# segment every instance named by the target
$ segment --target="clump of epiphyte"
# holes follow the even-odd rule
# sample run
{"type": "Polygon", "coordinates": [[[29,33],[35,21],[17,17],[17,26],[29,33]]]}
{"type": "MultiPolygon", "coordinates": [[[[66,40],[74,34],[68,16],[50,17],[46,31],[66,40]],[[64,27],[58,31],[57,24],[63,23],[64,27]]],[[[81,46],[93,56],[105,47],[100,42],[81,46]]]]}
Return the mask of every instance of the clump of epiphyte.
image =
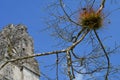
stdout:
{"type": "Polygon", "coordinates": [[[96,11],[92,9],[88,9],[87,11],[86,7],[80,14],[80,18],[79,22],[82,26],[83,27],[87,27],[91,29],[100,29],[98,28],[102,27],[103,18],[102,17],[102,13],[101,12],[97,13],[96,11]]]}

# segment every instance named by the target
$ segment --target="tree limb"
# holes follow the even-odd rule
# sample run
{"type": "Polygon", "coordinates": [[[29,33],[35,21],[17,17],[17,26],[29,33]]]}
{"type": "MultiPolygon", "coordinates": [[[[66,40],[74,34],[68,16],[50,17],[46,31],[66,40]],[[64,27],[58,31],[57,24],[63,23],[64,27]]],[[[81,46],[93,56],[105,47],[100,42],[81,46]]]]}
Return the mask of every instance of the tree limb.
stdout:
{"type": "Polygon", "coordinates": [[[17,61],[31,58],[36,57],[49,55],[62,53],[66,52],[67,51],[63,49],[63,50],[56,51],[43,53],[35,54],[27,56],[21,57],[18,58],[5,61],[0,67],[0,70],[7,64],[10,62],[14,62],[17,61]]]}
{"type": "Polygon", "coordinates": [[[95,29],[94,32],[97,38],[99,43],[100,43],[101,47],[102,48],[104,53],[105,53],[105,56],[107,60],[107,71],[105,76],[105,80],[108,80],[108,78],[110,70],[110,60],[108,55],[100,39],[95,29]]]}
{"type": "Polygon", "coordinates": [[[106,0],[102,0],[102,2],[98,11],[96,12],[99,13],[103,10],[106,0]]]}

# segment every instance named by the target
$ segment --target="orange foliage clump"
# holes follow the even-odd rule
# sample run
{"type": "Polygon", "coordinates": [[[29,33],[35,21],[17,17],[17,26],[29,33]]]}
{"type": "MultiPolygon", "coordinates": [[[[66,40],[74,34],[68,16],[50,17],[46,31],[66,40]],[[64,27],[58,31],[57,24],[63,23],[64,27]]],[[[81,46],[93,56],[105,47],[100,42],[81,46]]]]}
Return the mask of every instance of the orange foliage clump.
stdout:
{"type": "Polygon", "coordinates": [[[103,20],[101,13],[96,13],[96,11],[92,9],[87,9],[89,10],[85,9],[80,13],[80,18],[79,23],[82,24],[82,27],[87,27],[91,29],[98,29],[102,26],[103,20]]]}

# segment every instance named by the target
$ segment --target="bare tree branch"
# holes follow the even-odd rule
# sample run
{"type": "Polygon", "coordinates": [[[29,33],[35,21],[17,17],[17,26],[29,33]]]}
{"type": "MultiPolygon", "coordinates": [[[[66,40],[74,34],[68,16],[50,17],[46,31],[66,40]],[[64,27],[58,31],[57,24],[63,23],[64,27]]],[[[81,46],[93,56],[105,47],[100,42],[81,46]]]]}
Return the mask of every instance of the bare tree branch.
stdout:
{"type": "MultiPolygon", "coordinates": [[[[69,46],[66,48],[65,49],[48,52],[41,53],[35,54],[30,55],[22,57],[14,58],[4,61],[0,66],[0,70],[6,66],[9,62],[13,62],[17,61],[31,58],[36,57],[52,55],[56,55],[56,61],[55,63],[51,65],[47,65],[47,67],[54,66],[56,66],[56,80],[59,80],[60,78],[60,70],[61,70],[66,71],[70,80],[72,80],[74,79],[76,75],[74,74],[77,73],[82,74],[86,76],[92,75],[92,77],[89,77],[92,79],[96,77],[96,80],[98,76],[95,75],[100,72],[104,73],[105,71],[105,74],[102,74],[102,77],[100,73],[100,77],[105,79],[106,80],[110,79],[111,73],[112,73],[113,76],[114,73],[111,72],[115,72],[117,73],[118,68],[116,71],[110,62],[109,55],[114,54],[116,49],[120,47],[116,47],[116,48],[112,50],[107,48],[106,50],[98,34],[94,28],[89,28],[89,24],[88,26],[82,26],[81,22],[79,22],[75,21],[76,17],[74,17],[74,13],[76,15],[77,12],[74,12],[68,13],[64,3],[64,0],[58,0],[60,7],[57,7],[59,11],[59,8],[61,8],[63,12],[61,17],[61,12],[57,11],[53,14],[51,15],[55,17],[55,19],[53,19],[53,22],[49,21],[49,26],[52,26],[55,30],[55,36],[57,33],[57,36],[67,42],[70,42],[69,46]],[[90,45],[90,47],[86,47],[90,50],[88,51],[87,52],[86,48],[83,48],[86,50],[84,54],[82,52],[83,50],[80,51],[80,49],[76,54],[75,52],[76,48],[78,50],[77,46],[83,41],[84,42],[85,37],[91,32],[92,32],[93,29],[93,34],[91,39],[89,43],[90,45]],[[63,66],[59,66],[62,62],[66,62],[66,64],[64,65],[62,64],[63,66]],[[65,69],[66,70],[63,70],[63,67],[64,66],[65,69]],[[54,15],[56,14],[56,12],[58,13],[58,15],[54,15]],[[61,58],[61,55],[60,54],[63,53],[61,58]],[[101,64],[101,60],[103,60],[102,62],[101,64]],[[97,42],[93,42],[96,41],[97,39],[97,42]],[[69,15],[70,14],[72,15],[69,15]],[[83,71],[84,70],[86,71],[83,71]]],[[[94,5],[97,1],[95,0],[83,0],[83,5],[87,7],[82,9],[88,9],[88,14],[89,16],[89,12],[93,12],[91,11],[94,10],[94,5]],[[86,1],[86,3],[84,2],[86,1]],[[90,11],[89,10],[90,8],[90,11]]],[[[97,13],[95,9],[95,15],[100,13],[103,11],[106,1],[107,0],[101,0],[100,6],[97,11],[97,13]]],[[[9,36],[8,37],[10,47],[14,48],[14,44],[13,46],[9,36]]],[[[42,72],[41,75],[45,76],[47,80],[52,80],[44,74],[42,72]]],[[[85,40],[88,44],[88,42],[90,38],[88,38],[85,40]]],[[[81,16],[82,10],[79,14],[79,19],[81,16]]],[[[88,22],[92,20],[89,20],[85,22],[88,22]]],[[[103,17],[103,15],[101,16],[100,14],[100,17],[103,17]]],[[[82,0],[80,1],[82,4],[82,0]]],[[[104,18],[101,18],[104,20],[105,16],[104,18]]],[[[56,1],[57,5],[59,5],[58,4],[56,1]]],[[[55,5],[50,5],[52,6],[56,5],[54,4],[55,5]]],[[[94,24],[94,22],[91,23],[94,24]]],[[[80,18],[79,21],[81,20],[80,18]]],[[[16,52],[18,53],[17,50],[16,52]]],[[[82,6],[81,4],[80,6],[82,6]]],[[[53,70],[53,67],[52,68],[53,70]]],[[[65,74],[66,76],[66,73],[65,74]]]]}
{"type": "Polygon", "coordinates": [[[59,61],[59,56],[60,55],[56,54],[56,66],[57,64],[56,69],[56,80],[59,80],[58,68],[60,67],[58,67],[59,61]]]}
{"type": "Polygon", "coordinates": [[[103,9],[105,5],[106,0],[102,0],[102,2],[98,11],[96,12],[99,13],[103,10],[103,9]]]}
{"type": "Polygon", "coordinates": [[[76,42],[77,41],[79,37],[82,33],[83,32],[87,29],[86,28],[82,28],[79,32],[74,38],[73,36],[73,42],[76,42]]]}
{"type": "Polygon", "coordinates": [[[68,51],[71,50],[77,46],[75,45],[78,45],[85,37],[90,30],[91,29],[87,29],[85,33],[81,36],[81,38],[74,43],[69,47],[68,46],[68,51]]]}
{"type": "Polygon", "coordinates": [[[40,56],[52,55],[52,54],[65,53],[67,51],[65,50],[59,50],[61,51],[56,51],[43,53],[35,54],[31,55],[18,58],[9,60],[5,62],[0,66],[0,70],[7,64],[10,62],[15,62],[15,61],[27,59],[40,56]]]}
{"type": "Polygon", "coordinates": [[[108,68],[105,76],[105,80],[108,80],[108,78],[110,70],[110,60],[108,54],[105,49],[97,33],[95,29],[94,32],[102,48],[104,53],[105,53],[106,58],[107,60],[107,64],[108,68]]]}
{"type": "Polygon", "coordinates": [[[71,61],[70,52],[68,51],[66,52],[67,62],[67,68],[69,79],[72,80],[73,78],[73,76],[71,72],[71,63],[72,65],[71,61]]]}
{"type": "Polygon", "coordinates": [[[81,26],[81,24],[79,24],[71,19],[69,15],[67,13],[64,8],[64,4],[62,0],[59,0],[60,4],[61,7],[64,13],[70,22],[71,22],[79,26],[81,26]]]}

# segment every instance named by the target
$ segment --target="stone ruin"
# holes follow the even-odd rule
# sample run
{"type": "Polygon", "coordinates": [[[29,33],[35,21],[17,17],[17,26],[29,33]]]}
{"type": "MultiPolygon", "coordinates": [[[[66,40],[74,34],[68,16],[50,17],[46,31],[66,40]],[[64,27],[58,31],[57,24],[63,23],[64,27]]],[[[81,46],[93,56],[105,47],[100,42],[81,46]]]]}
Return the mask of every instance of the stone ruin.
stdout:
{"type": "MultiPolygon", "coordinates": [[[[11,24],[7,26],[1,31],[0,32],[0,66],[5,62],[8,60],[14,59],[22,57],[27,56],[34,54],[33,44],[33,40],[29,35],[27,31],[27,28],[23,25],[19,24],[21,25],[15,25],[11,24]]],[[[39,67],[37,62],[35,58],[31,58],[29,59],[21,60],[13,62],[10,62],[3,67],[0,71],[0,80],[39,80],[40,73],[39,72],[39,67]]]]}

